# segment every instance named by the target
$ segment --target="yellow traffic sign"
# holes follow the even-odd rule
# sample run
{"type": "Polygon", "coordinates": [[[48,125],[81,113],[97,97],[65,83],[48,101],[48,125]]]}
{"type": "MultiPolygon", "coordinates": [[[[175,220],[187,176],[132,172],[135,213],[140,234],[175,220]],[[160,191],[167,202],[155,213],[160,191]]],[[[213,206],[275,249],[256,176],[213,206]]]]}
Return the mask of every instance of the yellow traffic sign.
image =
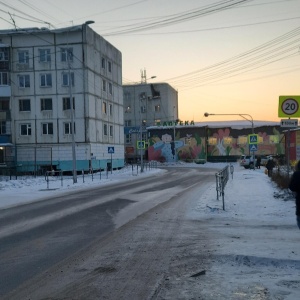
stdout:
{"type": "Polygon", "coordinates": [[[278,117],[289,117],[287,118],[294,117],[300,117],[300,97],[299,95],[297,96],[279,96],[279,102],[278,113],[278,117]]]}
{"type": "Polygon", "coordinates": [[[137,149],[145,149],[145,143],[146,145],[145,141],[137,141],[137,149]]]}
{"type": "Polygon", "coordinates": [[[258,134],[252,134],[248,135],[248,143],[249,145],[258,144],[258,134]]]}

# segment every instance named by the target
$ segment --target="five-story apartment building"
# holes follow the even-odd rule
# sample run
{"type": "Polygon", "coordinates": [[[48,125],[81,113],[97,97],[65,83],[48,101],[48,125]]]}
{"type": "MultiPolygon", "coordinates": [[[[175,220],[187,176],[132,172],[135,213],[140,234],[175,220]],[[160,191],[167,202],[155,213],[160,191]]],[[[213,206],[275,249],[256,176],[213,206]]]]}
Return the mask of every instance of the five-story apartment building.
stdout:
{"type": "Polygon", "coordinates": [[[53,30],[46,29],[30,28],[19,30],[0,30],[0,164],[7,165],[13,165],[24,171],[33,171],[44,169],[72,170],[73,157],[72,156],[72,138],[75,144],[76,162],[77,171],[110,167],[119,168],[124,165],[124,117],[122,83],[122,57],[121,52],[95,32],[86,24],[53,30]]]}

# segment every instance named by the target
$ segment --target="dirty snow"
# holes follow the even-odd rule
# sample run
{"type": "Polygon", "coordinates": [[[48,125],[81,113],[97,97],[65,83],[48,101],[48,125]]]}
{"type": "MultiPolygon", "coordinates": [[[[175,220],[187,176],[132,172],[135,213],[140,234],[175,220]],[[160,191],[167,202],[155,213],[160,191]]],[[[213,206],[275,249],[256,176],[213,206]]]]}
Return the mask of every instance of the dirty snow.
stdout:
{"type": "MultiPolygon", "coordinates": [[[[212,263],[205,276],[201,275],[201,295],[205,295],[205,299],[278,299],[293,300],[299,299],[300,291],[300,231],[296,224],[294,195],[286,190],[281,192],[264,172],[264,168],[257,170],[247,170],[234,163],[234,172],[230,177],[225,189],[224,201],[225,209],[224,211],[221,194],[218,201],[214,183],[205,191],[204,191],[196,205],[192,205],[188,209],[188,218],[192,220],[207,220],[209,233],[212,237],[213,243],[212,263]]],[[[78,176],[78,182],[74,185],[71,177],[62,181],[57,177],[50,178],[49,186],[44,178],[30,178],[22,177],[17,180],[10,180],[0,175],[0,209],[38,200],[42,198],[76,189],[88,188],[92,186],[109,184],[122,181],[135,180],[141,176],[148,176],[165,171],[158,168],[139,173],[131,168],[126,168],[112,173],[103,173],[101,179],[99,173],[92,175],[78,176]]],[[[206,163],[205,165],[189,164],[175,164],[182,167],[216,168],[221,169],[225,167],[226,163],[206,163]]],[[[193,284],[194,278],[190,278],[186,285],[193,284]]],[[[173,294],[165,295],[165,299],[173,298],[173,294]]]]}

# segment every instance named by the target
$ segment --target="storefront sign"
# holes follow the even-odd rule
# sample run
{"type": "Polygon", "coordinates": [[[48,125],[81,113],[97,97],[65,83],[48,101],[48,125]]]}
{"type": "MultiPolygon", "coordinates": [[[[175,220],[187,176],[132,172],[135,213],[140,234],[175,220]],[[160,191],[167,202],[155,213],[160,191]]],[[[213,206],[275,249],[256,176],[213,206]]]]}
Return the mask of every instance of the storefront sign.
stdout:
{"type": "Polygon", "coordinates": [[[180,125],[178,126],[188,126],[195,125],[194,121],[167,121],[163,122],[158,122],[157,121],[156,126],[163,126],[167,127],[180,125]]]}
{"type": "MultiPolygon", "coordinates": [[[[124,127],[124,134],[140,134],[141,130],[141,127],[124,127]]],[[[146,129],[143,125],[142,130],[142,132],[146,132],[146,129]]]]}

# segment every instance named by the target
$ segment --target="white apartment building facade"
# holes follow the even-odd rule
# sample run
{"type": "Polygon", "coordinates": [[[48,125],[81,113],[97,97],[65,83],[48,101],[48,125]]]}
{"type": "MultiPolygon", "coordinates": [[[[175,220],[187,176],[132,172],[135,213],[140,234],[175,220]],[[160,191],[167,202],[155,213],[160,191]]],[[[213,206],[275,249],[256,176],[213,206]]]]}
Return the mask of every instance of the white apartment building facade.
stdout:
{"type": "Polygon", "coordinates": [[[139,84],[123,85],[124,101],[124,115],[125,157],[128,162],[139,160],[141,155],[142,155],[144,159],[147,159],[148,136],[147,127],[155,126],[166,123],[172,127],[178,120],[178,91],[168,84],[166,83],[157,83],[151,84],[144,82],[139,84]]]}
{"type": "Polygon", "coordinates": [[[122,83],[122,57],[121,52],[92,30],[87,23],[83,25],[54,30],[33,28],[29,28],[21,30],[0,30],[0,164],[17,166],[22,171],[35,171],[41,168],[67,171],[72,169],[73,160],[72,153],[72,146],[75,142],[76,164],[76,171],[93,169],[120,168],[124,166],[124,117],[122,83]]]}

